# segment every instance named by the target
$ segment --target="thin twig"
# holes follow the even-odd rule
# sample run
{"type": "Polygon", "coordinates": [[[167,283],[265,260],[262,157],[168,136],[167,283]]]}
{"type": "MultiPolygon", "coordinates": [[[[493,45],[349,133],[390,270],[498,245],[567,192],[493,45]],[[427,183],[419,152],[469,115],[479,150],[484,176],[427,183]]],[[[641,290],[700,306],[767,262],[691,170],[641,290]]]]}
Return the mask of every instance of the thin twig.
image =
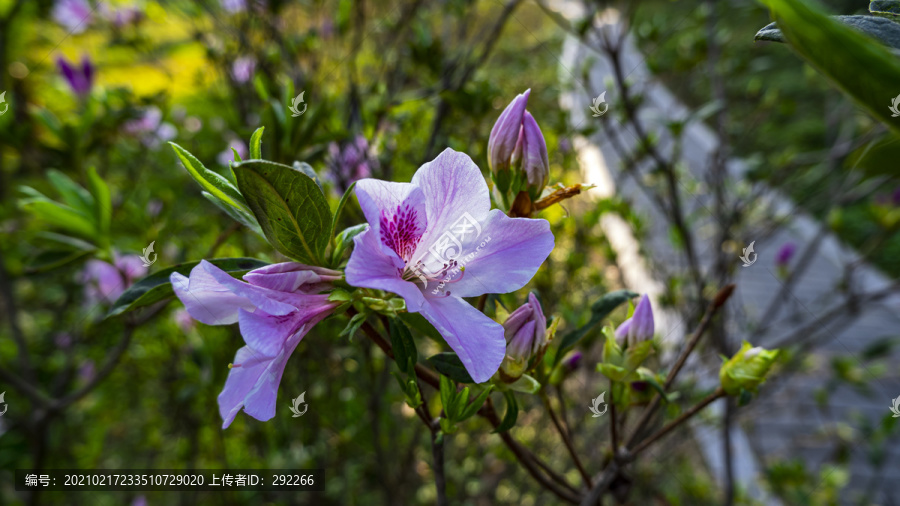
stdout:
{"type": "MultiPolygon", "coordinates": [[[[566,482],[558,483],[553,481],[547,476],[552,476],[555,481],[563,480],[557,475],[552,474],[546,466],[540,463],[539,459],[528,450],[519,444],[508,432],[504,431],[499,434],[501,438],[523,466],[542,486],[552,492],[561,499],[572,504],[578,504],[578,494],[566,482]],[[539,465],[544,467],[543,472],[539,465]]],[[[375,342],[389,357],[393,358],[393,353],[390,345],[371,324],[365,322],[361,327],[365,335],[375,342]]],[[[501,422],[489,397],[484,406],[478,411],[479,415],[487,419],[495,429],[501,422]]],[[[418,378],[439,390],[439,379],[434,373],[416,363],[415,371],[418,378]]],[[[347,314],[351,316],[357,313],[352,307],[347,314]]]]}
{"type": "Polygon", "coordinates": [[[720,385],[714,392],[710,394],[699,403],[683,413],[674,420],[655,433],[644,440],[630,452],[630,457],[634,458],[653,443],[663,437],[714,401],[727,395],[720,385]]]}
{"type": "Polygon", "coordinates": [[[572,460],[582,477],[587,488],[591,488],[593,485],[590,477],[579,458],[575,449],[567,433],[562,426],[553,408],[545,391],[540,391],[540,397],[551,419],[570,455],[572,460]]]}

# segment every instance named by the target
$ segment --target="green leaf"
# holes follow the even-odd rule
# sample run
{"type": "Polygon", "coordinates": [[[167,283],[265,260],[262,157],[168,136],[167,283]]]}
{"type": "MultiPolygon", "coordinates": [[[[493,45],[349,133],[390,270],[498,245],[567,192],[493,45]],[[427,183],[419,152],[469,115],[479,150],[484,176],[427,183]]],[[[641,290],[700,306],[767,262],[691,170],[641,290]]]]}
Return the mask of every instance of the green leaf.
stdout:
{"type": "Polygon", "coordinates": [[[332,236],[336,233],[336,230],[341,213],[351,193],[355,186],[356,182],[353,182],[344,193],[342,196],[334,213],[331,232],[332,236]]]}
{"type": "Polygon", "coordinates": [[[54,169],[50,169],[46,174],[51,183],[61,195],[64,203],[71,207],[80,211],[86,215],[92,215],[94,207],[94,199],[90,193],[63,173],[54,169]]]}
{"type": "MultiPolygon", "coordinates": [[[[249,146],[249,155],[250,159],[262,159],[261,148],[261,140],[265,127],[259,127],[251,136],[249,146]]],[[[235,161],[241,161],[238,157],[235,161]]]]}
{"type": "Polygon", "coordinates": [[[465,387],[460,391],[455,393],[451,401],[450,413],[452,413],[452,415],[448,417],[455,422],[461,421],[461,416],[467,404],[469,396],[469,387],[465,387]]]}
{"type": "MultiPolygon", "coordinates": [[[[170,298],[174,296],[170,281],[170,275],[175,272],[188,276],[190,272],[201,261],[194,261],[177,265],[157,272],[140,280],[126,290],[118,299],[107,314],[106,318],[127,312],[170,298]]],[[[250,258],[221,258],[208,261],[234,277],[239,278],[251,270],[266,266],[266,262],[250,258]]]]}
{"type": "Polygon", "coordinates": [[[488,385],[479,395],[462,410],[459,417],[459,421],[463,421],[475,415],[485,402],[491,392],[493,391],[494,385],[488,385]]]}
{"type": "Polygon", "coordinates": [[[443,352],[432,356],[427,359],[430,364],[440,373],[449,377],[458,382],[465,383],[475,383],[465,368],[458,356],[452,352],[443,352]]]}
{"type": "Polygon", "coordinates": [[[652,341],[647,340],[628,347],[625,351],[625,368],[629,371],[634,371],[643,364],[646,359],[653,351],[652,341]]]}
{"type": "Polygon", "coordinates": [[[498,433],[507,431],[515,425],[518,413],[518,406],[513,392],[508,390],[503,393],[507,402],[507,406],[505,414],[500,424],[492,433],[498,433]]]}
{"type": "Polygon", "coordinates": [[[665,402],[669,402],[669,398],[662,385],[653,372],[646,368],[641,367],[636,370],[637,374],[641,381],[648,383],[653,389],[657,391],[665,402]]]}
{"type": "Polygon", "coordinates": [[[896,21],[900,20],[900,0],[876,0],[869,3],[869,12],[875,15],[896,21]]]}
{"type": "Polygon", "coordinates": [[[332,265],[335,266],[339,265],[345,251],[351,247],[354,243],[353,238],[365,231],[368,225],[364,223],[349,227],[341,232],[335,239],[334,249],[332,253],[332,265]]]}
{"type": "Polygon", "coordinates": [[[400,369],[411,376],[415,376],[415,365],[417,361],[417,352],[415,344],[409,330],[403,322],[396,318],[389,319],[389,327],[390,336],[394,358],[400,369]]]}
{"type": "Polygon", "coordinates": [[[314,180],[319,189],[322,190],[322,186],[317,174],[313,168],[308,164],[304,162],[295,161],[293,164],[294,169],[305,174],[309,177],[314,180]]]}
{"type": "Polygon", "coordinates": [[[92,251],[66,249],[68,250],[60,250],[44,251],[29,259],[25,272],[30,274],[41,273],[51,270],[89,255],[92,251]]]}
{"type": "MultiPolygon", "coordinates": [[[[900,80],[900,61],[890,50],[878,44],[874,44],[872,39],[822,13],[818,8],[800,0],[762,0],[771,10],[777,24],[790,44],[800,55],[875,117],[896,131],[900,131],[900,119],[891,117],[892,100],[898,92],[896,87],[900,80]]],[[[892,24],[888,19],[885,23],[892,24]]]]}
{"type": "Polygon", "coordinates": [[[429,322],[419,313],[403,313],[399,316],[408,326],[417,332],[437,342],[443,342],[443,338],[434,326],[429,322]]]}
{"type": "Polygon", "coordinates": [[[238,222],[251,229],[261,237],[265,237],[255,217],[250,212],[236,207],[231,206],[205,191],[200,192],[204,197],[215,205],[233,219],[238,222]]]}
{"type": "Polygon", "coordinates": [[[441,402],[446,416],[448,419],[453,420],[453,413],[451,410],[456,390],[454,383],[451,379],[443,375],[440,375],[439,382],[439,389],[441,402]]]}
{"type": "Polygon", "coordinates": [[[235,162],[239,162],[243,160],[242,159],[236,148],[232,147],[231,149],[233,154],[233,159],[235,162]]]}
{"type": "Polygon", "coordinates": [[[521,377],[511,384],[509,386],[510,389],[521,392],[531,394],[537,393],[540,389],[541,385],[537,380],[527,374],[523,374],[521,377]]]}
{"type": "Polygon", "coordinates": [[[362,325],[366,320],[366,313],[358,313],[352,317],[346,326],[338,336],[341,337],[347,335],[349,339],[352,339],[356,332],[362,325]]]}
{"type": "Polygon", "coordinates": [[[310,177],[288,166],[261,160],[249,160],[234,165],[233,169],[240,189],[267,239],[278,251],[293,259],[312,265],[322,265],[323,254],[330,238],[331,212],[324,194],[310,177]]]}
{"type": "Polygon", "coordinates": [[[98,239],[95,223],[91,218],[72,208],[48,199],[41,199],[31,198],[20,201],[20,207],[51,225],[68,231],[83,238],[94,241],[98,239]]]}
{"type": "Polygon", "coordinates": [[[112,208],[111,196],[109,188],[103,179],[98,174],[94,167],[88,168],[88,188],[94,199],[95,210],[94,215],[98,225],[98,231],[104,235],[108,234],[110,228],[112,208]]]}
{"type": "Polygon", "coordinates": [[[591,311],[591,317],[588,323],[582,327],[572,331],[563,336],[557,357],[561,358],[565,350],[573,346],[579,341],[592,329],[598,324],[620,305],[637,296],[639,294],[626,290],[617,290],[604,295],[598,300],[592,304],[591,311]]]}
{"type": "Polygon", "coordinates": [[[611,364],[607,363],[601,363],[597,365],[597,370],[610,379],[616,381],[622,381],[628,376],[628,372],[625,368],[611,364]]]}
{"type": "MultiPolygon", "coordinates": [[[[854,15],[848,16],[831,16],[831,18],[845,25],[853,28],[877,40],[886,46],[900,50],[900,25],[883,17],[854,15]]],[[[770,23],[757,32],[755,40],[779,42],[785,42],[784,35],[775,23],[770,23]]]]}
{"type": "Polygon", "coordinates": [[[249,213],[249,210],[240,192],[224,177],[208,169],[196,158],[183,148],[175,143],[169,142],[178,157],[186,169],[192,177],[204,190],[208,192],[217,199],[228,205],[245,211],[249,213]]]}

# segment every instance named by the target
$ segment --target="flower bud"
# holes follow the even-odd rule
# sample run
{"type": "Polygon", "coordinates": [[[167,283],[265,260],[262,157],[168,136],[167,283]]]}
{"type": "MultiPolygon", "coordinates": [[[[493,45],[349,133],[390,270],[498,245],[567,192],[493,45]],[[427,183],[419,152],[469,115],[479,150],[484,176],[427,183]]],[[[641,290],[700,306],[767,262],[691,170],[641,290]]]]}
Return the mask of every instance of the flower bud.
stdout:
{"type": "Polygon", "coordinates": [[[792,242],[789,241],[784,244],[780,248],[776,255],[776,265],[781,268],[786,268],[790,262],[796,252],[797,246],[792,242]]]}
{"type": "Polygon", "coordinates": [[[580,364],[583,357],[582,353],[578,351],[575,351],[562,360],[562,365],[565,370],[569,372],[576,370],[580,364]]]}
{"type": "Polygon", "coordinates": [[[722,387],[729,395],[738,394],[742,389],[755,392],[760,384],[764,381],[765,377],[778,355],[780,350],[766,350],[760,347],[754,347],[748,342],[744,341],[740,350],[730,359],[723,363],[719,374],[722,387]]]}
{"type": "MultiPolygon", "coordinates": [[[[522,128],[511,161],[512,168],[519,171],[520,176],[524,174],[525,181],[527,181],[527,190],[532,201],[538,200],[549,180],[549,159],[546,144],[541,131],[532,115],[526,109],[523,119],[522,128]]],[[[525,185],[524,182],[518,189],[522,190],[525,185]]]]}
{"type": "Polygon", "coordinates": [[[501,366],[503,372],[509,379],[515,379],[522,375],[527,369],[529,359],[538,353],[546,343],[547,337],[547,323],[540,304],[534,294],[529,294],[529,301],[524,304],[511,313],[503,325],[507,345],[506,356],[501,366]]]}
{"type": "Polygon", "coordinates": [[[511,189],[513,198],[520,190],[527,190],[533,201],[537,200],[549,180],[549,159],[545,140],[534,118],[526,109],[527,101],[530,95],[530,89],[515,98],[501,114],[491,131],[488,146],[488,161],[495,187],[504,197],[511,189]]]}
{"type": "Polygon", "coordinates": [[[620,346],[624,346],[626,342],[630,346],[653,338],[655,329],[653,313],[649,298],[645,293],[642,297],[636,307],[632,317],[623,322],[616,330],[615,335],[616,340],[620,346]]]}

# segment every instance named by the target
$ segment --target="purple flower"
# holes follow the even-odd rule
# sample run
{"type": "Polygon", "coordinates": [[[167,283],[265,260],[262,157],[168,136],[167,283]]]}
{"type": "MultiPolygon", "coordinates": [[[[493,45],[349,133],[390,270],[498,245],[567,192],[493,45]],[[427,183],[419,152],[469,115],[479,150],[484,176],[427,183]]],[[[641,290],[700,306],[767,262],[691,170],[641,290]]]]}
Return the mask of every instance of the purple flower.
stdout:
{"type": "Polygon", "coordinates": [[[122,256],[114,255],[114,265],[101,260],[94,259],[87,262],[81,274],[81,280],[85,285],[85,297],[91,305],[103,302],[109,303],[113,302],[136,280],[145,276],[147,269],[138,255],[128,255],[122,256]]]}
{"type": "Polygon", "coordinates": [[[57,0],[55,3],[51,13],[53,20],[67,29],[74,34],[82,33],[90,23],[93,9],[87,0],[57,0]]]}
{"type": "Polygon", "coordinates": [[[61,73],[73,91],[78,95],[83,97],[89,94],[93,84],[94,68],[91,62],[87,56],[83,56],[80,68],[73,62],[71,63],[62,57],[57,57],[57,64],[61,73]]]}
{"type": "Polygon", "coordinates": [[[503,325],[505,339],[507,343],[507,355],[515,359],[528,359],[539,351],[546,341],[546,320],[539,302],[534,294],[530,292],[528,301],[511,313],[503,325]]]}
{"type": "Polygon", "coordinates": [[[333,181],[342,194],[354,182],[372,176],[374,171],[378,168],[377,158],[370,156],[368,142],[364,136],[358,134],[354,140],[346,143],[341,147],[335,142],[330,143],[326,162],[329,169],[328,178],[333,181]]]}
{"type": "Polygon", "coordinates": [[[247,414],[261,421],[270,420],[274,415],[278,387],[288,359],[301,340],[313,326],[330,314],[339,303],[328,301],[328,294],[319,293],[330,288],[330,283],[341,278],[340,272],[293,262],[279,263],[256,269],[244,275],[242,282],[205,260],[192,269],[189,278],[173,272],[170,279],[175,293],[193,318],[208,325],[223,325],[238,322],[246,345],[238,350],[224,388],[218,399],[224,429],[228,427],[242,407],[247,414]]]}
{"type": "Polygon", "coordinates": [[[900,206],[900,187],[896,187],[898,188],[895,188],[893,192],[892,191],[891,201],[894,206],[900,206]]]}
{"type": "Polygon", "coordinates": [[[256,59],[251,56],[245,56],[235,59],[232,65],[232,76],[237,83],[247,83],[252,77],[256,67],[256,59]]]}
{"type": "Polygon", "coordinates": [[[421,166],[409,183],[388,182],[371,179],[358,181],[355,192],[369,225],[368,229],[354,238],[355,247],[346,269],[346,281],[353,286],[384,290],[402,296],[409,312],[420,312],[441,334],[460,359],[476,383],[485,382],[496,372],[505,356],[506,346],[503,327],[461,299],[489,293],[506,293],[519,289],[529,281],[554,247],[554,239],[547,221],[538,219],[509,218],[501,210],[491,210],[488,186],[476,164],[464,153],[447,149],[435,159],[421,166]]]}
{"type": "Polygon", "coordinates": [[[245,11],[247,7],[247,3],[246,0],[221,0],[221,5],[225,11],[231,14],[234,14],[245,11]]]}
{"type": "Polygon", "coordinates": [[[188,311],[184,309],[178,309],[172,315],[173,319],[178,326],[183,332],[187,332],[195,327],[195,322],[188,311]]]}
{"type": "Polygon", "coordinates": [[[78,378],[82,381],[86,383],[91,381],[95,377],[96,369],[93,360],[88,359],[80,365],[78,369],[77,374],[78,378]]]}
{"type": "Polygon", "coordinates": [[[583,358],[583,354],[579,351],[575,351],[562,360],[562,366],[568,371],[573,371],[577,369],[580,363],[583,358]]]}
{"type": "Polygon", "coordinates": [[[630,346],[653,338],[655,329],[652,309],[649,297],[645,294],[641,298],[635,309],[632,317],[623,322],[615,331],[615,337],[617,342],[622,346],[626,341],[630,346]]]}
{"type": "Polygon", "coordinates": [[[511,188],[514,193],[527,189],[533,201],[538,198],[546,185],[549,177],[549,161],[546,143],[540,129],[532,115],[526,109],[527,103],[530,93],[530,89],[515,98],[501,114],[491,131],[488,146],[488,161],[496,185],[501,193],[505,193],[511,188]],[[519,174],[510,174],[510,169],[516,170],[519,174]],[[524,181],[515,182],[524,176],[524,181]]]}
{"type": "Polygon", "coordinates": [[[788,241],[782,245],[776,255],[776,265],[779,267],[786,267],[796,252],[797,247],[795,243],[788,241]]]}
{"type": "Polygon", "coordinates": [[[237,138],[233,138],[229,143],[229,147],[217,155],[217,160],[221,165],[228,166],[230,162],[234,160],[234,153],[232,149],[236,150],[241,159],[246,159],[249,154],[248,147],[244,142],[237,138]]]}
{"type": "Polygon", "coordinates": [[[57,347],[63,349],[67,349],[71,346],[72,342],[72,338],[70,334],[66,332],[62,332],[64,333],[57,334],[54,340],[57,347]]]}
{"type": "Polygon", "coordinates": [[[162,113],[159,108],[152,106],[145,109],[142,113],[141,118],[130,120],[124,124],[124,130],[126,133],[140,137],[145,146],[152,148],[156,148],[162,143],[173,139],[177,134],[177,129],[171,124],[166,122],[162,122],[162,113]]]}

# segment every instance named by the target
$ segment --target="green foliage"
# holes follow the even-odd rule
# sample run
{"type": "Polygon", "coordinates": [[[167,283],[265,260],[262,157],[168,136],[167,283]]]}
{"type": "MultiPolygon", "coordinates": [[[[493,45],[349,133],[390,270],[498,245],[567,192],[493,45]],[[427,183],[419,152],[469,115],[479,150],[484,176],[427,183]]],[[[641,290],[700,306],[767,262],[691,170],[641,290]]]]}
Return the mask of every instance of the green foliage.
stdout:
{"type": "Polygon", "coordinates": [[[249,160],[235,164],[233,168],[238,185],[248,204],[270,244],[282,254],[301,262],[313,265],[324,265],[324,253],[329,240],[332,216],[327,200],[315,181],[302,172],[288,166],[261,160],[249,160]]]}
{"type": "MultiPolygon", "coordinates": [[[[813,5],[795,0],[762,0],[771,10],[778,26],[796,51],[804,58],[873,115],[895,131],[900,133],[900,124],[891,115],[888,106],[896,94],[895,83],[900,82],[900,60],[886,48],[872,42],[870,38],[830,18],[813,5]],[[864,74],[867,79],[859,79],[864,74]]],[[[900,27],[882,18],[871,18],[865,22],[870,33],[877,28],[878,37],[886,37],[889,43],[900,48],[900,27]]]]}
{"type": "Polygon", "coordinates": [[[432,356],[427,359],[428,361],[437,371],[455,381],[463,383],[475,383],[465,368],[462,362],[456,354],[452,352],[443,352],[432,356]]]}

